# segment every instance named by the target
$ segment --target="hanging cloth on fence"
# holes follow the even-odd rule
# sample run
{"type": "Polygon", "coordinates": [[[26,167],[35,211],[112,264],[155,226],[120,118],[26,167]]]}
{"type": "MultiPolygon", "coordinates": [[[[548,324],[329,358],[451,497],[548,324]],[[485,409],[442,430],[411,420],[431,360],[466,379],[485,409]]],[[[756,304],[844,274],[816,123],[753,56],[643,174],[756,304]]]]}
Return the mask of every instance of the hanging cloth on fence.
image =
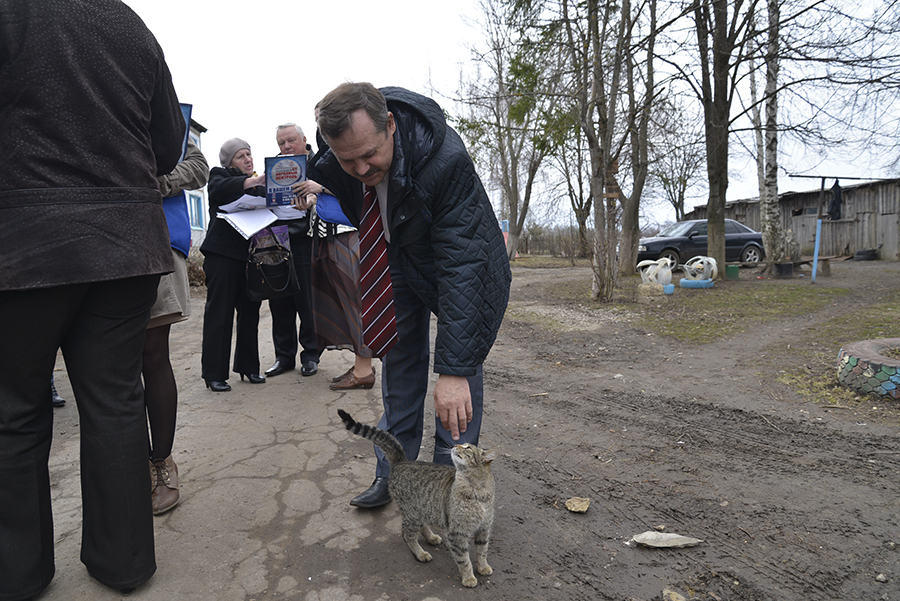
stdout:
{"type": "Polygon", "coordinates": [[[831,220],[840,220],[841,218],[842,190],[838,180],[836,180],[832,188],[833,196],[828,208],[827,212],[831,220]]]}

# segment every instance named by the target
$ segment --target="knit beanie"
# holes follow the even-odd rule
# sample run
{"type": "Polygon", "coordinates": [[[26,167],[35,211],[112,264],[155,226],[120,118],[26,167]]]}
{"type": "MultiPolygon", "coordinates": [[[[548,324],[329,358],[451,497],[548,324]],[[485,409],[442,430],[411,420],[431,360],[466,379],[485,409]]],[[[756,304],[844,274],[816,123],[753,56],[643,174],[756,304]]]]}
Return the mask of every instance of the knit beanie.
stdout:
{"type": "Polygon", "coordinates": [[[232,138],[224,143],[221,148],[219,154],[220,165],[224,168],[228,168],[231,164],[233,158],[240,150],[245,149],[250,150],[250,145],[245,141],[239,138],[232,138]]]}

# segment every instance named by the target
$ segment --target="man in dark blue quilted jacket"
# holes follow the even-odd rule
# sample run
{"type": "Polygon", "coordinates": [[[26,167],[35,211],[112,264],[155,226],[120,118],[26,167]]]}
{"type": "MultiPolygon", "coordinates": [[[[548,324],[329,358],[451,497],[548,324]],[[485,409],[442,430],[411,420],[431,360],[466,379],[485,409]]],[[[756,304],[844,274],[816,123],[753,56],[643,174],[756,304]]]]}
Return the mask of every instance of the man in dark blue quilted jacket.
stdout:
{"type": "MultiPolygon", "coordinates": [[[[417,459],[423,435],[424,405],[429,376],[431,314],[438,316],[434,351],[434,370],[438,375],[434,388],[436,435],[433,461],[451,464],[449,449],[455,444],[478,443],[482,419],[483,387],[482,365],[496,337],[508,300],[511,275],[502,234],[489,200],[461,138],[447,123],[440,106],[431,99],[398,87],[378,88],[366,83],[342,83],[319,103],[318,128],[330,147],[310,169],[310,176],[338,196],[345,214],[355,226],[360,224],[365,186],[374,187],[385,227],[399,341],[383,356],[382,385],[384,415],[378,425],[398,437],[409,459],[417,459]]],[[[378,507],[390,501],[387,485],[390,466],[377,448],[378,462],[374,484],[350,503],[359,507],[378,507]]]]}

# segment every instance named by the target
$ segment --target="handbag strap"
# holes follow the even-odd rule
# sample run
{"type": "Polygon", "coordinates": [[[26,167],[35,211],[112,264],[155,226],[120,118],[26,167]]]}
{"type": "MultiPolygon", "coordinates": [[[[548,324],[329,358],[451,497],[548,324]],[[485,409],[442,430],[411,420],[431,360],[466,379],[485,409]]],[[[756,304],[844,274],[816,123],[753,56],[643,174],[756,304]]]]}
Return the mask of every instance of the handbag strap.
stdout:
{"type": "MultiPolygon", "coordinates": [[[[263,264],[257,263],[255,265],[264,281],[273,291],[278,292],[282,292],[287,289],[291,285],[292,281],[291,277],[286,278],[284,286],[280,288],[275,288],[266,276],[266,272],[263,268],[263,264]]],[[[293,270],[292,264],[289,270],[293,270]]]]}

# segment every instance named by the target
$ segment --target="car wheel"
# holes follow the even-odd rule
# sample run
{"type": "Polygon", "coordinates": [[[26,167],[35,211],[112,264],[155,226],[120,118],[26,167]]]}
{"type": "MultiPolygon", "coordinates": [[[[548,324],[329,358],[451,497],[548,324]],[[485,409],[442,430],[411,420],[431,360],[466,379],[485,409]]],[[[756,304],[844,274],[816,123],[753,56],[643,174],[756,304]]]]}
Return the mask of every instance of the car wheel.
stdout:
{"type": "Polygon", "coordinates": [[[761,252],[759,248],[755,246],[748,246],[742,251],[741,256],[741,262],[755,264],[761,261],[761,252]]]}
{"type": "Polygon", "coordinates": [[[678,252],[672,249],[664,249],[659,255],[659,259],[668,258],[673,270],[680,265],[680,258],[678,252]]]}

